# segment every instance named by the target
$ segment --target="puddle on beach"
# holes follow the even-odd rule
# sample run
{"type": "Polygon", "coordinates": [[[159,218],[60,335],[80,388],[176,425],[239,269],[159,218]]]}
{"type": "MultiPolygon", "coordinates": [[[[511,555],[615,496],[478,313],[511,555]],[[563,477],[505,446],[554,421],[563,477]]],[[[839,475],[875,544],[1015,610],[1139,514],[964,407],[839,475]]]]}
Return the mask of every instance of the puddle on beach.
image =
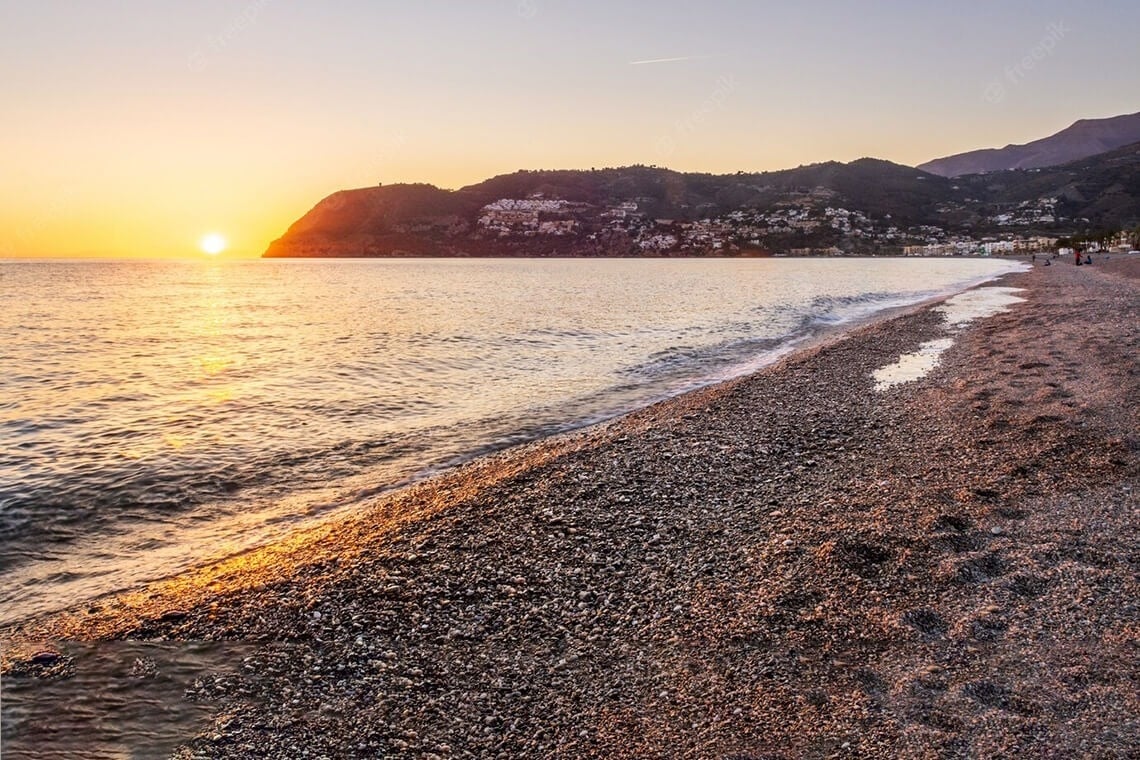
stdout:
{"type": "Polygon", "coordinates": [[[871,375],[876,382],[875,389],[881,392],[894,386],[922,378],[937,366],[942,353],[953,345],[953,337],[924,342],[918,351],[901,356],[897,362],[877,369],[871,375]]]}
{"type": "Polygon", "coordinates": [[[158,643],[125,641],[90,643],[62,642],[17,655],[10,650],[4,653],[8,667],[2,681],[2,740],[4,760],[76,757],[116,760],[138,760],[169,757],[173,751],[209,725],[214,706],[188,698],[198,680],[233,671],[252,647],[233,643],[203,642],[158,643]]]}
{"type": "MultiPolygon", "coordinates": [[[[936,307],[935,311],[942,312],[947,326],[954,331],[974,321],[1008,311],[1012,306],[1026,299],[1014,295],[1024,290],[1019,288],[997,287],[986,287],[967,291],[951,298],[936,307]]],[[[917,352],[902,355],[898,361],[875,370],[872,374],[876,391],[885,391],[895,386],[922,378],[936,367],[942,354],[954,344],[953,336],[924,342],[917,352]]]]}
{"type": "Polygon", "coordinates": [[[957,328],[976,320],[1009,311],[1012,306],[1026,300],[1014,294],[1025,291],[1020,288],[998,287],[983,287],[961,293],[940,304],[935,310],[943,313],[948,325],[957,328]]]}

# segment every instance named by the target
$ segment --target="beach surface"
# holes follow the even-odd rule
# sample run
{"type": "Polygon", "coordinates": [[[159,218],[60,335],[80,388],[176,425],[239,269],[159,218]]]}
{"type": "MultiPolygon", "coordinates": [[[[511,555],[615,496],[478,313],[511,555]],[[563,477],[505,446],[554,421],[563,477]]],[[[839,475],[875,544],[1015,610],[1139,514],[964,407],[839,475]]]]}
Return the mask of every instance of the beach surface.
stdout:
{"type": "Polygon", "coordinates": [[[6,680],[68,677],[68,641],[217,641],[232,646],[231,668],[198,678],[189,696],[210,706],[212,721],[176,751],[181,757],[556,757],[767,758],[1132,757],[1140,743],[1140,529],[1136,520],[1140,479],[1140,258],[1121,258],[1080,269],[1062,261],[989,284],[1021,289],[1007,311],[954,326],[937,306],[914,309],[790,356],[762,372],[667,401],[593,428],[488,457],[380,499],[368,509],[297,533],[293,538],[148,587],[4,630],[6,680]],[[936,342],[940,352],[928,373],[878,390],[874,373],[936,342]]]}

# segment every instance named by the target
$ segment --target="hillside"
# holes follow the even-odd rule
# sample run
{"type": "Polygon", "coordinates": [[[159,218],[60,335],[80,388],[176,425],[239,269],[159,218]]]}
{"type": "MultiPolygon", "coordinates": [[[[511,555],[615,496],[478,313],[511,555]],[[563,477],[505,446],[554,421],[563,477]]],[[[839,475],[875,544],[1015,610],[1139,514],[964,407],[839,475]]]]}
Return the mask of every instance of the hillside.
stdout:
{"type": "MultiPolygon", "coordinates": [[[[685,174],[661,168],[640,166],[586,171],[519,171],[451,192],[426,185],[391,185],[340,191],[324,199],[271,244],[265,256],[560,255],[659,255],[672,249],[664,240],[643,247],[645,233],[657,228],[666,235],[678,232],[680,227],[733,214],[777,216],[763,225],[774,237],[791,237],[814,208],[858,206],[866,217],[888,217],[919,222],[954,195],[947,180],[884,161],[865,159],[848,164],[828,163],[775,172],[727,175],[685,174]],[[505,201],[517,201],[516,207],[503,207],[505,201]]],[[[689,248],[690,252],[725,251],[710,238],[704,245],[689,248]]]]}
{"type": "Polygon", "coordinates": [[[1057,166],[1100,154],[1140,141],[1140,113],[1109,118],[1081,120],[1054,135],[1022,145],[1013,144],[999,149],[984,149],[941,158],[919,165],[919,169],[945,177],[956,177],[964,175],[1015,169],[1027,169],[1057,166]]]}
{"type": "Polygon", "coordinates": [[[1125,147],[1061,166],[1023,171],[1009,171],[958,178],[958,182],[981,195],[1010,208],[1042,198],[1056,198],[1055,212],[1059,217],[1074,220],[1088,219],[1084,226],[1094,229],[1134,227],[1140,224],[1140,142],[1125,147]]]}
{"type": "Polygon", "coordinates": [[[641,166],[596,170],[520,171],[452,191],[421,184],[380,186],[336,192],[320,202],[270,245],[266,257],[471,256],[647,256],[754,255],[810,249],[847,253],[895,252],[899,247],[1010,232],[1046,235],[1137,224],[1140,219],[1140,147],[1139,143],[1059,167],[986,173],[950,179],[882,160],[862,159],[846,164],[831,162],[773,172],[712,175],[641,166]]]}

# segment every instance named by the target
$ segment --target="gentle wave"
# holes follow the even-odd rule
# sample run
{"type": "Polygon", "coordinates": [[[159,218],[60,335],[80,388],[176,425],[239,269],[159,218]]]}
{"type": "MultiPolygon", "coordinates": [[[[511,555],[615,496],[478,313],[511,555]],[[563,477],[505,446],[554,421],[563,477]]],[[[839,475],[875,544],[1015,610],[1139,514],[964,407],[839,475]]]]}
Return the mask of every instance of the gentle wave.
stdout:
{"type": "Polygon", "coordinates": [[[271,537],[308,518],[356,505],[373,494],[486,452],[589,424],[685,390],[748,371],[792,349],[814,332],[964,287],[1015,268],[1009,263],[973,260],[673,261],[403,261],[263,263],[78,262],[0,263],[0,344],[6,369],[0,385],[0,561],[2,618],[17,618],[174,571],[215,552],[236,550],[271,537]]]}

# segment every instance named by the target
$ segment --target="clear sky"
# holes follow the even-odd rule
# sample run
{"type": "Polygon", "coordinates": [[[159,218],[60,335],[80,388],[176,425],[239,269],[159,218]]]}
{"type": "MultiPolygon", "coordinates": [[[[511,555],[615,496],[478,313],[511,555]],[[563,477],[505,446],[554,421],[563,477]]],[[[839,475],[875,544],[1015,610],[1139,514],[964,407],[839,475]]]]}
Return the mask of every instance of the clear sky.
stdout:
{"type": "Polygon", "coordinates": [[[321,198],[337,189],[408,180],[455,188],[520,168],[586,168],[640,163],[711,172],[752,171],[871,156],[912,164],[951,153],[1037,139],[1081,119],[1140,111],[1140,4],[1136,0],[930,3],[896,0],[874,2],[629,2],[625,0],[490,0],[441,1],[161,0],[0,0],[0,255],[195,256],[206,232],[223,234],[233,256],[255,255],[321,198]]]}

